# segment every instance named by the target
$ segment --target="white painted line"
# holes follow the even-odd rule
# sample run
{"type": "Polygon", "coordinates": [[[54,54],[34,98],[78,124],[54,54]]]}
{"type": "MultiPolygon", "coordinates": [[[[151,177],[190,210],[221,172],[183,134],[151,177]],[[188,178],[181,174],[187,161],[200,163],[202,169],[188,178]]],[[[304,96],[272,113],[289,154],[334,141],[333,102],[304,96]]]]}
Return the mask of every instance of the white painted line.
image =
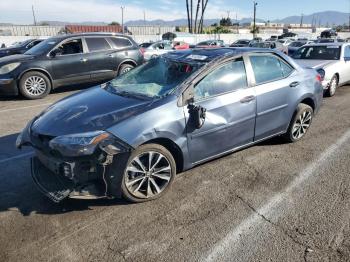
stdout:
{"type": "Polygon", "coordinates": [[[281,205],[284,200],[288,199],[292,192],[298,187],[306,180],[312,176],[316,176],[319,172],[317,172],[320,167],[327,164],[328,160],[336,157],[335,152],[345,143],[350,139],[350,129],[344,135],[325,151],[321,154],[319,158],[306,167],[306,169],[299,174],[286,188],[283,192],[278,193],[271,198],[266,204],[261,207],[257,209],[257,213],[254,213],[245,220],[231,231],[212,248],[207,256],[202,259],[202,261],[220,261],[225,256],[225,252],[232,249],[236,241],[239,240],[241,234],[250,230],[256,227],[258,223],[263,221],[261,217],[257,214],[267,215],[271,215],[281,205]]]}
{"type": "Polygon", "coordinates": [[[8,109],[1,110],[0,113],[8,112],[13,111],[19,110],[32,108],[45,106],[50,105],[53,103],[53,102],[51,103],[46,103],[38,105],[29,106],[16,108],[8,109]]]}
{"type": "Polygon", "coordinates": [[[28,152],[30,153],[26,153],[19,155],[3,159],[0,159],[0,164],[14,160],[27,157],[31,156],[35,153],[33,152],[28,152]]]}

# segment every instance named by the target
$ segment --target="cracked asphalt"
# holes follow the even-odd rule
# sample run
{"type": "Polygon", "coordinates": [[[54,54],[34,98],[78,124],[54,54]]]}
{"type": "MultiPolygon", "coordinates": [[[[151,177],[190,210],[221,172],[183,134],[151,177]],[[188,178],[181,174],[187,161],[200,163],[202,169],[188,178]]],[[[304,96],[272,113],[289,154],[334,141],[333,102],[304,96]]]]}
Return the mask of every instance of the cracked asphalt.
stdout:
{"type": "Polygon", "coordinates": [[[0,261],[294,261],[350,261],[350,89],[350,85],[339,88],[334,98],[326,98],[320,112],[314,120],[310,131],[303,140],[295,144],[284,144],[277,138],[207,163],[179,175],[169,193],[159,200],[141,204],[130,204],[122,200],[100,200],[96,201],[68,200],[59,204],[52,203],[38,192],[30,177],[30,149],[19,151],[14,146],[17,135],[29,120],[52,103],[79,90],[61,90],[40,101],[29,101],[13,98],[0,99],[0,261]]]}

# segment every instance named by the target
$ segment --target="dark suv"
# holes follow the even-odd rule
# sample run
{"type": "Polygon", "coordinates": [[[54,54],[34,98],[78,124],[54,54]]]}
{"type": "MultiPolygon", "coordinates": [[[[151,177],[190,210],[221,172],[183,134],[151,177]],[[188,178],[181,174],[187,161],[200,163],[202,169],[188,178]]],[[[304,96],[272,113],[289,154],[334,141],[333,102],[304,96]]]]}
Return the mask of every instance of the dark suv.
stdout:
{"type": "Polygon", "coordinates": [[[45,97],[53,89],[61,86],[76,85],[91,85],[106,82],[121,74],[125,73],[143,62],[143,55],[139,49],[139,47],[131,38],[127,36],[109,33],[89,33],[87,34],[75,34],[51,37],[37,45],[22,55],[14,55],[6,57],[0,59],[0,94],[15,95],[20,93],[25,97],[29,99],[36,99],[45,97]]]}
{"type": "Polygon", "coordinates": [[[43,41],[43,39],[29,39],[24,41],[16,43],[6,48],[1,48],[0,51],[0,57],[3,57],[15,54],[22,54],[24,53],[36,45],[43,41]]]}

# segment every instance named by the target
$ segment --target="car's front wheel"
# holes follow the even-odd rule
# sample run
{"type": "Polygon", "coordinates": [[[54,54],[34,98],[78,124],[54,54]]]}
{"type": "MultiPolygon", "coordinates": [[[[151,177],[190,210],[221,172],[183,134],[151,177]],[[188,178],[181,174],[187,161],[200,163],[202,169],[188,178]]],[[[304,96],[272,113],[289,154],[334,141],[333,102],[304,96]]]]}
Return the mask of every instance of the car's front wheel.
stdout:
{"type": "Polygon", "coordinates": [[[165,147],[155,144],[146,144],[136,149],[130,156],[123,174],[122,185],[122,192],[124,197],[131,202],[143,202],[155,199],[163,195],[169,188],[173,182],[176,174],[176,164],[172,155],[165,147]]]}
{"type": "Polygon", "coordinates": [[[313,113],[314,115],[313,109],[309,105],[303,104],[299,104],[295,114],[289,126],[287,133],[284,135],[285,139],[289,142],[294,142],[298,141],[304,137],[309,129],[311,125],[313,118],[313,113]]]}
{"type": "Polygon", "coordinates": [[[25,73],[21,78],[19,82],[19,88],[20,92],[25,98],[30,99],[38,99],[42,98],[46,96],[50,93],[51,89],[51,83],[48,77],[44,74],[40,72],[35,71],[32,71],[25,73]]]}

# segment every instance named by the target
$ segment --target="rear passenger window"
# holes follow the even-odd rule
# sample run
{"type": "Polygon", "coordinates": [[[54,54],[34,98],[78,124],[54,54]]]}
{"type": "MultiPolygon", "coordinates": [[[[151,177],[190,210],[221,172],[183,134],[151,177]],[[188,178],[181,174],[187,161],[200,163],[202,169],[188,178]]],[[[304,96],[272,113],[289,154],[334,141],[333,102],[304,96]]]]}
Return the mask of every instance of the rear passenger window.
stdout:
{"type": "Polygon", "coordinates": [[[85,38],[88,48],[90,52],[98,51],[107,50],[111,49],[111,47],[108,43],[106,39],[100,37],[98,38],[85,38]]]}
{"type": "Polygon", "coordinates": [[[195,99],[198,100],[204,99],[208,97],[214,96],[230,92],[244,88],[248,87],[246,73],[244,63],[242,59],[238,59],[228,63],[216,69],[210,73],[196,85],[195,90],[195,99]]]}
{"type": "Polygon", "coordinates": [[[117,48],[123,48],[132,46],[132,44],[129,39],[124,38],[120,38],[112,37],[114,38],[110,38],[110,39],[114,44],[116,47],[117,48]]]}
{"type": "Polygon", "coordinates": [[[293,68],[283,61],[275,56],[271,55],[262,55],[256,56],[252,55],[250,58],[254,73],[256,82],[256,84],[261,84],[267,82],[269,82],[283,78],[289,75],[293,70],[293,68]]]}

